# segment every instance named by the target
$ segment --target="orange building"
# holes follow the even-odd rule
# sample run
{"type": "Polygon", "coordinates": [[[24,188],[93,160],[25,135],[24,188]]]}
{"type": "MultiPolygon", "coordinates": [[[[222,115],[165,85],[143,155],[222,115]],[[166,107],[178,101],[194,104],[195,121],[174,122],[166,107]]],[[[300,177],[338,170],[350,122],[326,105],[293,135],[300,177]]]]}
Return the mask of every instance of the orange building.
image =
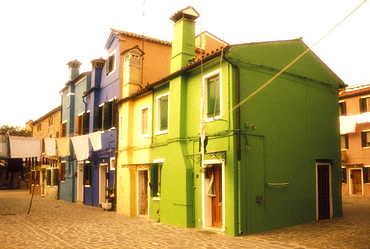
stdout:
{"type": "Polygon", "coordinates": [[[339,106],[340,118],[341,140],[342,162],[342,192],[343,196],[356,195],[370,197],[370,83],[348,87],[343,91],[339,93],[339,106]]]}

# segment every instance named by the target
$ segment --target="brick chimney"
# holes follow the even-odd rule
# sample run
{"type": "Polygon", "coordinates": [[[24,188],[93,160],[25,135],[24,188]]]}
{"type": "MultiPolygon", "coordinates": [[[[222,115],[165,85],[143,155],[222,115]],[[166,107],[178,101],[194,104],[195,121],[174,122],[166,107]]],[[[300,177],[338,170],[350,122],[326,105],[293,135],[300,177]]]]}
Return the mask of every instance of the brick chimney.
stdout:
{"type": "Polygon", "coordinates": [[[69,76],[68,80],[71,81],[75,79],[79,74],[79,69],[82,63],[77,60],[73,60],[75,61],[71,61],[67,63],[68,68],[69,72],[69,76]]]}
{"type": "Polygon", "coordinates": [[[172,47],[171,68],[171,73],[172,73],[186,66],[189,62],[195,58],[195,20],[199,17],[199,13],[191,6],[177,12],[170,18],[174,23],[174,35],[172,47]]]}

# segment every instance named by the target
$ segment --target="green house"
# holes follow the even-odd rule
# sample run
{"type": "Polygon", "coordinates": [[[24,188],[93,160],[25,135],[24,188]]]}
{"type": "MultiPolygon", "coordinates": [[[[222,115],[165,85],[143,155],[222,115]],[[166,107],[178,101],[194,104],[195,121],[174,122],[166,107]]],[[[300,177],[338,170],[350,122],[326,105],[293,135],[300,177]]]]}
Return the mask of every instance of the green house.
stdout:
{"type": "Polygon", "coordinates": [[[174,14],[171,18],[174,22],[174,38],[172,52],[171,75],[157,82],[152,83],[153,103],[153,131],[150,173],[149,217],[164,223],[185,227],[193,227],[219,230],[233,236],[250,234],[342,216],[341,195],[341,173],[338,98],[338,91],[344,84],[311,50],[268,85],[262,86],[308,48],[301,39],[232,45],[231,44],[195,60],[195,21],[199,15],[191,6],[174,14]]]}

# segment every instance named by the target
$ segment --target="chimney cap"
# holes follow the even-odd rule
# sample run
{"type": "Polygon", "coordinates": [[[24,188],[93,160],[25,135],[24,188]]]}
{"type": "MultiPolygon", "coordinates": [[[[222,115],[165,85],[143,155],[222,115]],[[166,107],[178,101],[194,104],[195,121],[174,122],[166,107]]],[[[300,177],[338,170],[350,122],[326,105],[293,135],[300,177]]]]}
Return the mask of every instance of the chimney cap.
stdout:
{"type": "Polygon", "coordinates": [[[171,20],[174,22],[176,22],[183,18],[194,21],[195,20],[201,15],[191,6],[188,6],[188,7],[181,10],[180,10],[170,17],[170,21],[171,20]]]}
{"type": "Polygon", "coordinates": [[[77,59],[73,61],[69,61],[66,65],[68,65],[70,67],[78,67],[79,68],[80,67],[82,63],[81,62],[80,63],[77,59]]]}

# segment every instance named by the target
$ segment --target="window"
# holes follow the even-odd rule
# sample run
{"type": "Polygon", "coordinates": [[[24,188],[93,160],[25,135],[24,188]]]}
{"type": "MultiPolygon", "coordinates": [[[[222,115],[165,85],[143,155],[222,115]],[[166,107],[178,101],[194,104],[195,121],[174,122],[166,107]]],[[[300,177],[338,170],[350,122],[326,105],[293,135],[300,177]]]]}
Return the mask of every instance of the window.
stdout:
{"type": "Polygon", "coordinates": [[[49,120],[49,126],[53,125],[54,123],[53,117],[50,117],[49,120]]]}
{"type": "Polygon", "coordinates": [[[58,180],[61,181],[65,181],[65,170],[66,162],[61,162],[60,166],[59,167],[58,180]]]}
{"type": "Polygon", "coordinates": [[[364,183],[370,183],[370,167],[364,167],[363,169],[363,173],[364,183]]]}
{"type": "Polygon", "coordinates": [[[370,97],[363,97],[365,98],[360,98],[360,111],[361,113],[368,112],[370,111],[370,97]]]}
{"type": "Polygon", "coordinates": [[[89,123],[90,113],[83,113],[76,117],[76,125],[75,134],[76,136],[81,135],[88,134],[89,132],[89,123]]]}
{"type": "Polygon", "coordinates": [[[91,181],[91,164],[88,162],[87,161],[84,165],[84,185],[90,185],[91,181]]]}
{"type": "Polygon", "coordinates": [[[340,136],[341,138],[341,149],[347,149],[349,148],[348,139],[348,134],[344,134],[340,136]]]}
{"type": "Polygon", "coordinates": [[[361,132],[361,135],[362,147],[370,147],[370,131],[365,131],[361,132]]]}
{"type": "Polygon", "coordinates": [[[113,101],[109,101],[99,106],[95,107],[94,114],[94,131],[105,130],[107,130],[114,127],[115,125],[115,121],[114,123],[115,118],[115,114],[114,107],[115,102],[113,101]]]}
{"type": "Polygon", "coordinates": [[[47,169],[46,174],[46,185],[49,186],[51,185],[51,171],[52,173],[51,169],[47,169]]]}
{"type": "Polygon", "coordinates": [[[140,135],[147,135],[148,133],[148,116],[149,112],[148,111],[148,107],[145,107],[141,108],[141,126],[140,135]]]}
{"type": "Polygon", "coordinates": [[[346,168],[342,168],[342,183],[347,183],[347,169],[346,168]]]}
{"type": "Polygon", "coordinates": [[[111,54],[110,55],[106,61],[106,75],[108,75],[112,73],[115,69],[115,52],[114,52],[111,54]]]}
{"type": "Polygon", "coordinates": [[[347,114],[346,109],[346,102],[342,101],[343,102],[339,102],[339,115],[341,116],[345,116],[347,114]]]}
{"type": "Polygon", "coordinates": [[[168,120],[169,100],[169,94],[167,93],[163,95],[157,97],[157,133],[164,133],[168,131],[168,120]]]}
{"type": "Polygon", "coordinates": [[[160,197],[161,187],[161,174],[162,166],[163,162],[155,162],[157,163],[152,163],[150,166],[150,172],[151,176],[150,183],[151,193],[151,197],[155,197],[159,198],[160,197]]]}
{"type": "Polygon", "coordinates": [[[212,119],[219,118],[221,115],[221,97],[220,76],[220,70],[215,71],[217,72],[213,72],[204,76],[203,80],[205,89],[206,91],[206,106],[205,111],[206,109],[206,115],[207,119],[212,119]]]}

